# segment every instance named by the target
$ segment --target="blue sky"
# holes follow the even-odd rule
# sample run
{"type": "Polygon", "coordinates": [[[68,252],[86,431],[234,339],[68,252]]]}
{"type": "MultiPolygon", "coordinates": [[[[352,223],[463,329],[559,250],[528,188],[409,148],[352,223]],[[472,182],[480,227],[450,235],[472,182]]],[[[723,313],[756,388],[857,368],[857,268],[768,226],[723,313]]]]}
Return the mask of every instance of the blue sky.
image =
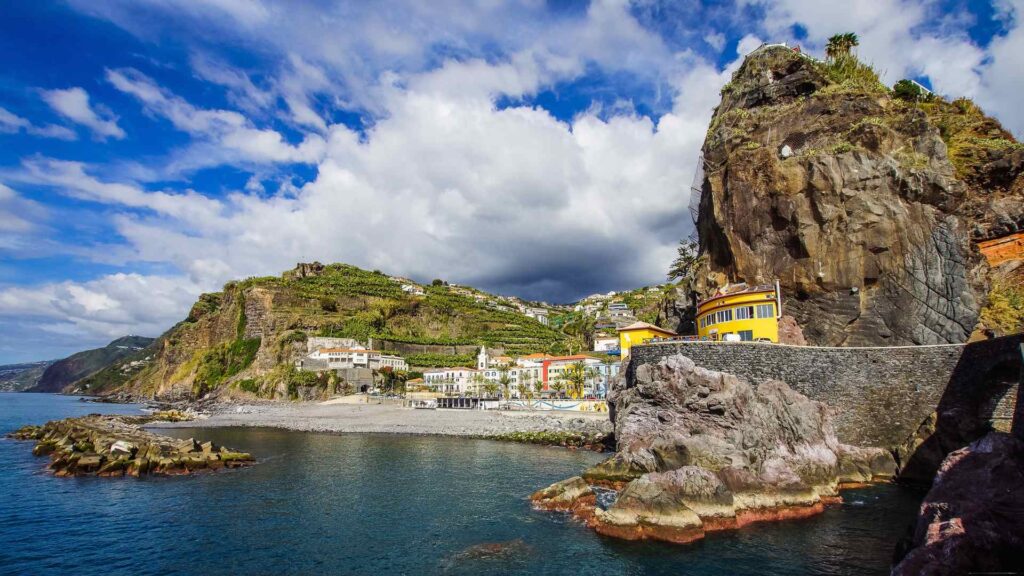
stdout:
{"type": "Polygon", "coordinates": [[[818,53],[830,34],[854,30],[861,36],[860,56],[882,70],[888,83],[911,76],[950,96],[969,95],[1018,135],[1024,123],[1017,101],[1023,87],[1021,2],[878,0],[842,4],[805,0],[714,2],[636,0],[448,2],[282,2],[274,0],[70,0],[8,3],[0,27],[0,363],[58,357],[131,333],[156,336],[182,318],[197,295],[236,277],[277,274],[300,261],[343,261],[427,281],[436,277],[530,298],[569,302],[587,294],[662,281],[677,241],[692,230],[686,207],[693,166],[720,89],[745,53],[764,41],[788,41],[818,53]]]}

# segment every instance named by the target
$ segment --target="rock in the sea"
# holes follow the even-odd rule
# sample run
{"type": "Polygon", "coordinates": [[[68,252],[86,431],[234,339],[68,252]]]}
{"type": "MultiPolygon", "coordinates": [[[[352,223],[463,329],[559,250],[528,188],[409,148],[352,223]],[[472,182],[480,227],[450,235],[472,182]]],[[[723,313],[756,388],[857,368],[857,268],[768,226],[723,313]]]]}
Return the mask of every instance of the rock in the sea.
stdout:
{"type": "Polygon", "coordinates": [[[655,539],[673,542],[687,542],[700,538],[708,531],[733,528],[754,522],[802,517],[820,513],[828,503],[837,502],[840,485],[892,479],[896,467],[892,456],[884,450],[846,446],[837,442],[826,406],[791,390],[784,382],[770,381],[754,386],[733,375],[697,367],[690,359],[678,354],[655,363],[628,367],[626,379],[613,383],[609,400],[613,405],[617,454],[573,479],[569,479],[533,494],[539,507],[573,511],[601,534],[630,539],[655,539]],[[616,500],[604,510],[588,503],[593,493],[588,484],[622,490],[616,500]]]}
{"type": "Polygon", "coordinates": [[[917,524],[909,549],[893,570],[893,576],[942,576],[964,574],[999,573],[1003,574],[1024,573],[1024,441],[1005,433],[993,432],[964,448],[950,453],[943,462],[921,507],[917,524]]]}
{"type": "Polygon", "coordinates": [[[184,441],[157,435],[142,429],[140,425],[153,421],[151,417],[105,416],[95,415],[52,421],[42,426],[26,426],[10,434],[11,438],[38,441],[32,452],[38,456],[49,455],[51,459],[50,470],[57,476],[75,476],[92,475],[105,476],[183,475],[198,470],[213,470],[251,465],[255,462],[251,455],[215,446],[212,442],[198,443],[191,439],[184,441]]]}

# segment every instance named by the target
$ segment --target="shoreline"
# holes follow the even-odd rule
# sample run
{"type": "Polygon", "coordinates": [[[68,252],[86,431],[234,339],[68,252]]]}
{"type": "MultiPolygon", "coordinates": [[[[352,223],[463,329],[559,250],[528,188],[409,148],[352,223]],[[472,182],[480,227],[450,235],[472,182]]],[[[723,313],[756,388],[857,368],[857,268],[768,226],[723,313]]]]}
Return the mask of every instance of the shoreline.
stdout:
{"type": "MultiPolygon", "coordinates": [[[[209,414],[201,414],[193,420],[177,422],[154,422],[145,426],[150,429],[246,427],[251,428],[271,428],[304,432],[353,433],[460,437],[501,439],[520,434],[548,435],[554,439],[578,435],[590,439],[607,436],[612,432],[612,424],[606,413],[557,412],[550,411],[516,412],[447,409],[425,410],[378,404],[331,404],[309,403],[270,404],[256,403],[209,406],[209,414]]],[[[535,443],[559,443],[539,441],[535,443]]]]}

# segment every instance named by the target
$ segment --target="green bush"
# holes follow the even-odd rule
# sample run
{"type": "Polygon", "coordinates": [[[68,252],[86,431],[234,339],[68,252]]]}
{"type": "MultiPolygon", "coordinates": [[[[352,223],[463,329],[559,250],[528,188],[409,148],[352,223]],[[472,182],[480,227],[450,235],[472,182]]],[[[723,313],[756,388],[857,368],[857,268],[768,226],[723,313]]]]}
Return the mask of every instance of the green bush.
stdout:
{"type": "Polygon", "coordinates": [[[910,102],[916,102],[923,99],[924,93],[916,83],[907,79],[902,79],[895,83],[893,87],[893,97],[910,102]]]}

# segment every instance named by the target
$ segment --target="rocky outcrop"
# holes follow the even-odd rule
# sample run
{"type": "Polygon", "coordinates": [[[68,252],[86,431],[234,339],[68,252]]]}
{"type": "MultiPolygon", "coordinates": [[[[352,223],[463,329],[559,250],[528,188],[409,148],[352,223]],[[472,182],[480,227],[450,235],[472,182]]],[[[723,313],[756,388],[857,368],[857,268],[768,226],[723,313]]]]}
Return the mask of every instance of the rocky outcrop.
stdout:
{"type": "Polygon", "coordinates": [[[698,223],[701,253],[707,257],[697,287],[704,295],[727,282],[767,283],[780,279],[786,313],[794,317],[808,342],[817,345],[887,345],[965,342],[974,330],[987,292],[986,266],[972,240],[1012,230],[1023,220],[1021,166],[1013,161],[1020,147],[1006,131],[996,131],[1000,145],[990,147],[982,170],[965,174],[963,157],[950,155],[964,149],[956,135],[960,125],[983,114],[944,102],[916,105],[893,99],[862,67],[860,79],[840,79],[829,67],[783,47],[764,49],[748,57],[725,89],[703,147],[704,173],[698,223]]]}
{"type": "Polygon", "coordinates": [[[753,522],[803,517],[820,513],[828,503],[837,502],[842,486],[892,479],[896,467],[891,455],[885,450],[844,446],[836,440],[826,405],[810,400],[778,381],[767,381],[755,387],[734,375],[703,369],[684,356],[675,354],[655,363],[628,366],[626,378],[614,384],[608,401],[613,405],[617,454],[581,475],[533,494],[537,508],[570,510],[602,534],[628,539],[654,539],[680,543],[699,539],[708,531],[736,528],[753,522]],[[616,500],[608,507],[590,506],[585,501],[593,491],[590,485],[619,490],[616,500]]]}
{"type": "Polygon", "coordinates": [[[21,440],[36,440],[33,455],[50,457],[49,469],[55,476],[93,476],[112,477],[156,475],[186,475],[195,472],[247,466],[255,462],[251,455],[216,446],[211,442],[199,442],[193,439],[181,440],[157,435],[142,429],[141,425],[155,420],[180,421],[183,416],[175,411],[146,417],[103,416],[97,415],[53,421],[41,426],[26,426],[11,434],[13,438],[21,440]]]}
{"type": "Polygon", "coordinates": [[[921,506],[915,531],[893,571],[894,576],[931,576],[980,573],[1024,573],[1024,442],[1006,433],[993,432],[985,437],[947,456],[936,475],[933,485],[921,506]]]}

